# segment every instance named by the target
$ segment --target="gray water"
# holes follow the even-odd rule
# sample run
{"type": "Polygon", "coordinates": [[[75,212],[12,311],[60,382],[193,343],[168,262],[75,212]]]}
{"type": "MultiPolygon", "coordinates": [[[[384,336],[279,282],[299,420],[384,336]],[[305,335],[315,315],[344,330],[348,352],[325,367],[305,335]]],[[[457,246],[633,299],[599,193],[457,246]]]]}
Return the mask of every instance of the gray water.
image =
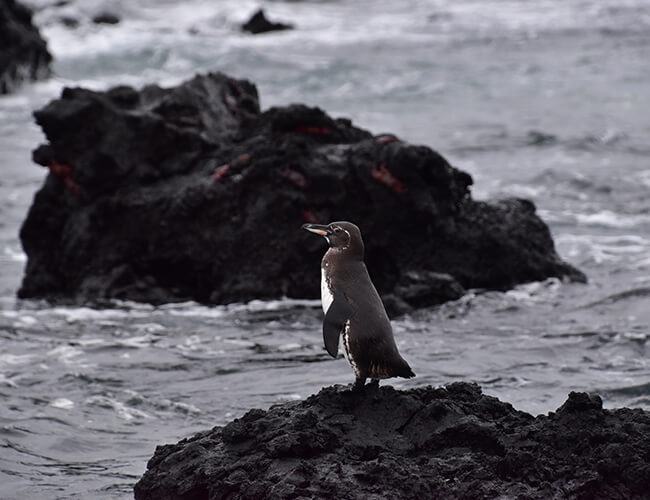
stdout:
{"type": "MultiPolygon", "coordinates": [[[[263,107],[299,102],[315,105],[377,133],[393,132],[409,142],[429,145],[474,177],[473,197],[480,199],[509,196],[530,197],[551,229],[560,255],[588,274],[588,285],[568,284],[555,279],[523,285],[507,293],[473,291],[460,300],[400,318],[393,323],[400,350],[418,375],[415,379],[389,382],[401,388],[474,379],[488,392],[534,414],[555,410],[572,390],[599,392],[607,407],[631,406],[650,409],[650,142],[650,3],[644,0],[537,0],[457,0],[264,2],[195,0],[183,2],[140,0],[110,3],[125,20],[116,26],[96,26],[86,21],[103,3],[78,0],[63,8],[44,8],[35,16],[55,56],[55,77],[0,99],[0,348],[0,499],[127,498],[156,446],[231,420],[249,409],[306,397],[326,385],[350,383],[353,375],[343,359],[331,360],[321,346],[319,302],[287,300],[209,307],[191,303],[155,307],[133,303],[115,303],[112,308],[54,307],[42,301],[18,301],[15,296],[26,260],[16,234],[46,170],[31,163],[30,152],[43,138],[30,113],[57,96],[64,85],[104,89],[113,85],[176,84],[198,72],[217,70],[257,83],[263,107]],[[295,22],[298,30],[249,38],[236,28],[260,4],[272,19],[295,22]],[[55,21],[62,14],[74,14],[83,22],[72,31],[55,21]]],[[[314,280],[319,280],[318,262],[314,262],[314,280]]],[[[51,2],[36,0],[30,3],[42,7],[51,2]]]]}

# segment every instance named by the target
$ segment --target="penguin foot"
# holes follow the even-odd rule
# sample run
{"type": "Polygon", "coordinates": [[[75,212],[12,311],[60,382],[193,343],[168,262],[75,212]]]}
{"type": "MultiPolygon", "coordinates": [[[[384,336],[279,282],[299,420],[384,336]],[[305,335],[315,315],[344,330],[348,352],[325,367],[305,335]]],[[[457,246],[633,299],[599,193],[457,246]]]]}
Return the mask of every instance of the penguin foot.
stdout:
{"type": "Polygon", "coordinates": [[[365,393],[372,397],[374,400],[378,400],[381,396],[379,388],[379,379],[372,378],[370,382],[365,386],[365,393]]]}
{"type": "Polygon", "coordinates": [[[366,378],[362,378],[356,378],[354,383],[352,384],[351,391],[356,392],[362,391],[364,389],[365,385],[366,378]]]}

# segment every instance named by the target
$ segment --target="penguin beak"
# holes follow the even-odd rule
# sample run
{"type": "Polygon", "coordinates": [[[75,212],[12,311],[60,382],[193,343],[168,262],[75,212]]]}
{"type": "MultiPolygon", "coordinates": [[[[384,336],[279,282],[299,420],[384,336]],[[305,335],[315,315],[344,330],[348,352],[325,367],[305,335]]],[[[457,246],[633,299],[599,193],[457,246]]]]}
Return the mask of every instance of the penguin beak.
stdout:
{"type": "Polygon", "coordinates": [[[306,230],[322,236],[327,236],[330,232],[329,227],[326,225],[310,224],[303,224],[302,228],[306,230]]]}

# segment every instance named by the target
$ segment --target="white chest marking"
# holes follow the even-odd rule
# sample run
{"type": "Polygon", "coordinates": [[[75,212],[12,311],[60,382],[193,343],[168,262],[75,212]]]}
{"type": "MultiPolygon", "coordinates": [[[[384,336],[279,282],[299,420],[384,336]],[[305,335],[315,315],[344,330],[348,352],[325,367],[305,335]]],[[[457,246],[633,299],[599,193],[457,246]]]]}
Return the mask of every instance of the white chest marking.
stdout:
{"type": "Polygon", "coordinates": [[[343,352],[346,359],[352,368],[356,378],[359,376],[359,371],[357,365],[352,356],[349,350],[349,335],[350,321],[348,320],[345,324],[344,329],[341,335],[341,342],[343,346],[343,352]]]}
{"type": "Polygon", "coordinates": [[[325,270],[321,267],[321,297],[323,310],[325,314],[326,314],[331,305],[333,301],[333,296],[330,290],[325,274],[325,270]]]}

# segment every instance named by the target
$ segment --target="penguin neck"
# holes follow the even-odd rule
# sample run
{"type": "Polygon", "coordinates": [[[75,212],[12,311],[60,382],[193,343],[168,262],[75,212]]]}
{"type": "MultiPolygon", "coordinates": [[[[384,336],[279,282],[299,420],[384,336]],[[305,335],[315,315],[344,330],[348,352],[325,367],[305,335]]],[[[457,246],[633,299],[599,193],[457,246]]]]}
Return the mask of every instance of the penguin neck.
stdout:
{"type": "Polygon", "coordinates": [[[345,247],[347,248],[332,248],[330,247],[322,258],[322,268],[330,270],[334,266],[339,265],[339,263],[353,263],[355,262],[364,263],[364,256],[363,247],[359,248],[345,247]]]}

